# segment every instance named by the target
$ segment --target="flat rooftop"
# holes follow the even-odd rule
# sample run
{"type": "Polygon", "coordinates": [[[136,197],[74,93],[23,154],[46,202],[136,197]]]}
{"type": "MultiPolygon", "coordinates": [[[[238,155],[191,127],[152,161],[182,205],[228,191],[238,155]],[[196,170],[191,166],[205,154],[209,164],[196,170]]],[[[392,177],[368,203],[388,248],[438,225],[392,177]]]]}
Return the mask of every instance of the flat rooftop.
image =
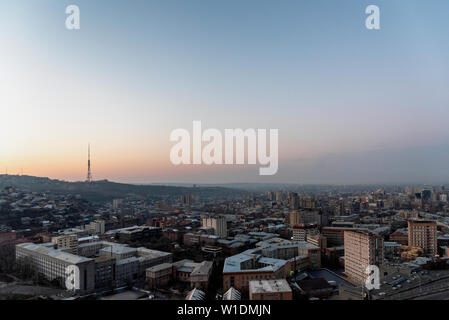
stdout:
{"type": "Polygon", "coordinates": [[[45,255],[71,264],[77,264],[85,262],[94,261],[91,259],[76,255],[65,252],[59,250],[53,249],[43,244],[23,243],[16,246],[39,254],[45,255]]]}
{"type": "Polygon", "coordinates": [[[174,264],[168,263],[164,263],[146,269],[147,272],[156,272],[167,269],[171,269],[173,265],[174,264]]]}
{"type": "Polygon", "coordinates": [[[249,288],[251,293],[263,293],[284,292],[290,292],[292,291],[288,283],[285,279],[276,279],[274,280],[251,280],[249,283],[249,288]]]}
{"type": "Polygon", "coordinates": [[[102,252],[116,254],[122,254],[133,253],[137,253],[137,249],[121,245],[113,245],[115,246],[111,246],[103,248],[100,251],[102,252]]]}

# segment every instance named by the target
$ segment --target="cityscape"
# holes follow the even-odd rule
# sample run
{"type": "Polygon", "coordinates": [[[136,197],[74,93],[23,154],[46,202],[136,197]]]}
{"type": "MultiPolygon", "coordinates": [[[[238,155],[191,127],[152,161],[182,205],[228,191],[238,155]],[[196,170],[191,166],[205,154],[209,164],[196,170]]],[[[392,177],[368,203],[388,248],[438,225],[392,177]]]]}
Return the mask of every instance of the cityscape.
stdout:
{"type": "Polygon", "coordinates": [[[1,278],[0,295],[1,299],[96,300],[316,300],[445,300],[449,298],[449,190],[446,186],[364,185],[343,186],[321,185],[253,185],[251,191],[240,188],[195,185],[188,187],[165,187],[162,192],[138,193],[133,185],[124,185],[123,197],[115,198],[114,182],[92,180],[89,156],[86,182],[78,182],[92,200],[60,185],[61,181],[20,175],[0,175],[0,271],[1,278]],[[79,275],[67,284],[68,269],[75,265],[79,275]],[[375,275],[370,278],[369,268],[374,268],[375,275]]]}
{"type": "Polygon", "coordinates": [[[12,305],[18,301],[92,303],[141,301],[180,319],[241,316],[267,317],[289,308],[345,301],[359,302],[449,300],[449,71],[449,2],[443,0],[382,1],[378,0],[343,1],[197,0],[112,1],[104,0],[3,0],[0,4],[0,152],[0,300],[12,305]]]}

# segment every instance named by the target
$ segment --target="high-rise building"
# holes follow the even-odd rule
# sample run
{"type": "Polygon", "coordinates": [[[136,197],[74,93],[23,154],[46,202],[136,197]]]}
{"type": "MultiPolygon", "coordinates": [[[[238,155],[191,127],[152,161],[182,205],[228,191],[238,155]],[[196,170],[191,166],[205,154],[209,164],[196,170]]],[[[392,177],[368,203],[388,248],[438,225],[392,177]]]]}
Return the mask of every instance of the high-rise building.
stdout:
{"type": "Polygon", "coordinates": [[[267,197],[269,201],[275,201],[276,197],[275,192],[270,191],[268,192],[267,193],[267,197]]]}
{"type": "Polygon", "coordinates": [[[221,238],[226,238],[227,236],[227,221],[226,217],[220,216],[212,218],[203,218],[202,221],[202,226],[205,227],[209,227],[214,229],[214,233],[215,235],[220,237],[221,238]]]}
{"type": "Polygon", "coordinates": [[[192,198],[191,194],[189,194],[181,196],[181,203],[186,206],[190,206],[192,202],[192,198]]]}
{"type": "Polygon", "coordinates": [[[282,202],[284,199],[283,193],[279,191],[277,193],[276,191],[275,198],[276,202],[282,202]]]}
{"type": "Polygon", "coordinates": [[[290,226],[293,227],[300,225],[309,224],[319,224],[320,222],[320,216],[318,211],[314,210],[291,210],[289,214],[290,226]]]}
{"type": "Polygon", "coordinates": [[[120,208],[120,207],[123,203],[123,199],[113,199],[112,204],[113,209],[117,209],[120,208]]]}
{"type": "Polygon", "coordinates": [[[357,231],[344,231],[344,250],[345,274],[356,283],[363,284],[368,276],[366,272],[368,266],[374,265],[380,268],[383,266],[384,257],[383,250],[383,239],[381,236],[375,235],[366,231],[357,231]]]}
{"type": "Polygon", "coordinates": [[[310,209],[314,209],[316,206],[315,202],[313,197],[309,196],[304,196],[306,197],[301,197],[300,202],[300,206],[301,208],[310,209]]]}
{"type": "Polygon", "coordinates": [[[412,219],[408,221],[408,245],[410,246],[419,247],[423,249],[423,253],[427,255],[432,256],[436,255],[438,250],[437,243],[437,223],[434,221],[416,219],[412,219]]]}
{"type": "Polygon", "coordinates": [[[289,205],[290,209],[295,210],[299,209],[299,197],[297,193],[290,192],[288,197],[289,201],[289,205]]]}

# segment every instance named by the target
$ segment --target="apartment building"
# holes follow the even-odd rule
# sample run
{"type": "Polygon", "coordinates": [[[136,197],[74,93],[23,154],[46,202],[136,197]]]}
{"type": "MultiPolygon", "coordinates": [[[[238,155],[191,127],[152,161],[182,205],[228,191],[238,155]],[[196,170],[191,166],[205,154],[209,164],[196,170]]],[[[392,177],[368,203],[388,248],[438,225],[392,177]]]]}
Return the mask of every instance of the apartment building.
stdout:
{"type": "Polygon", "coordinates": [[[314,210],[291,210],[289,214],[289,222],[291,227],[294,227],[298,225],[319,224],[320,222],[320,216],[318,211],[314,210]]]}
{"type": "Polygon", "coordinates": [[[354,282],[358,284],[364,283],[367,277],[366,270],[369,265],[375,265],[381,268],[383,264],[384,259],[383,242],[383,238],[368,232],[369,231],[344,231],[344,246],[345,254],[344,258],[345,266],[345,274],[354,282]]]}
{"type": "Polygon", "coordinates": [[[434,221],[418,219],[412,219],[408,221],[408,245],[414,247],[419,247],[423,249],[423,254],[430,256],[434,256],[438,253],[437,238],[437,223],[434,221]]]}
{"type": "Polygon", "coordinates": [[[69,235],[64,235],[53,237],[52,236],[51,242],[55,244],[58,247],[56,248],[75,255],[78,253],[78,236],[75,234],[67,234],[69,235]]]}
{"type": "Polygon", "coordinates": [[[203,218],[202,221],[202,227],[209,227],[214,229],[214,234],[219,237],[222,238],[226,238],[228,234],[227,227],[227,221],[226,217],[220,216],[212,218],[203,218]]]}
{"type": "Polygon", "coordinates": [[[318,225],[314,224],[303,224],[301,225],[295,225],[293,228],[293,240],[296,241],[306,241],[308,235],[315,235],[319,234],[318,225]]]}
{"type": "Polygon", "coordinates": [[[105,232],[105,221],[103,220],[96,220],[91,222],[87,225],[85,227],[86,230],[93,234],[104,234],[105,232]]]}

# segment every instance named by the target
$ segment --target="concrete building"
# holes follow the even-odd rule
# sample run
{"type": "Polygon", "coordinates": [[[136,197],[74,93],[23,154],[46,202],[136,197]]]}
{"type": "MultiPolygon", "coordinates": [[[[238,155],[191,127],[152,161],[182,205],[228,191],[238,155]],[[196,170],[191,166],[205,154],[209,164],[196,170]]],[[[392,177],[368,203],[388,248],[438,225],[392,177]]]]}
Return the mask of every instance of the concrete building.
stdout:
{"type": "Polygon", "coordinates": [[[320,216],[318,211],[314,210],[291,210],[289,214],[289,219],[290,227],[294,227],[299,225],[318,224],[320,223],[320,216]]]}
{"type": "Polygon", "coordinates": [[[109,288],[115,285],[115,278],[116,280],[115,269],[116,259],[109,257],[99,257],[95,259],[95,288],[109,288]]]}
{"type": "Polygon", "coordinates": [[[51,242],[57,245],[57,249],[64,249],[65,252],[68,252],[75,255],[78,253],[78,239],[77,235],[73,234],[68,234],[70,235],[63,235],[51,238],[51,242]]]}
{"type": "Polygon", "coordinates": [[[294,242],[286,240],[280,244],[260,246],[254,249],[247,250],[239,254],[226,258],[223,270],[223,287],[226,290],[232,287],[242,292],[248,292],[249,288],[249,281],[254,280],[268,280],[279,279],[287,277],[292,270],[302,271],[308,268],[320,268],[321,259],[320,248],[312,244],[305,242],[294,242]]]}
{"type": "Polygon", "coordinates": [[[151,289],[161,288],[167,286],[173,278],[173,265],[170,263],[164,263],[148,268],[146,271],[146,279],[148,284],[151,289]]]}
{"type": "Polygon", "coordinates": [[[29,264],[35,271],[44,275],[49,280],[60,280],[63,286],[67,277],[67,270],[69,266],[76,266],[79,271],[79,276],[74,278],[74,291],[87,292],[92,291],[95,287],[95,265],[94,260],[58,250],[54,249],[50,246],[43,244],[24,243],[16,245],[16,262],[19,264],[29,264]]]}
{"type": "Polygon", "coordinates": [[[218,216],[220,217],[208,218],[203,218],[202,221],[202,226],[205,227],[209,227],[214,229],[215,235],[221,238],[226,238],[228,234],[227,227],[227,221],[226,217],[218,216]]]}
{"type": "Polygon", "coordinates": [[[132,283],[139,278],[139,262],[137,257],[133,257],[122,259],[117,261],[115,267],[115,285],[119,287],[127,285],[132,283]]]}
{"type": "Polygon", "coordinates": [[[198,233],[192,233],[188,232],[190,233],[185,233],[183,236],[183,241],[184,245],[189,246],[199,246],[210,245],[212,246],[216,244],[219,239],[219,236],[215,235],[204,234],[198,233]]]}
{"type": "Polygon", "coordinates": [[[345,254],[344,258],[345,266],[345,274],[358,285],[364,283],[367,277],[366,270],[369,265],[375,265],[381,268],[384,260],[383,245],[383,238],[365,231],[344,231],[344,244],[345,254]]]}
{"type": "Polygon", "coordinates": [[[80,245],[80,253],[85,254],[87,256],[75,255],[59,250],[54,250],[54,243],[43,244],[39,245],[27,244],[16,247],[16,255],[19,263],[28,263],[39,272],[43,274],[50,280],[59,278],[62,280],[66,279],[65,268],[69,265],[75,265],[79,267],[81,274],[85,269],[89,272],[81,275],[80,281],[88,281],[82,285],[80,290],[84,291],[96,288],[102,288],[114,286],[122,286],[127,285],[137,280],[141,280],[145,279],[145,272],[148,268],[165,263],[171,263],[173,258],[172,253],[158,251],[145,248],[132,248],[125,245],[104,241],[99,242],[87,243],[80,245]],[[89,263],[88,267],[83,265],[89,263]],[[45,270],[48,266],[49,270],[45,270]]]}
{"type": "Polygon", "coordinates": [[[223,294],[223,300],[241,300],[241,293],[237,290],[235,288],[231,287],[223,294]]]}
{"type": "Polygon", "coordinates": [[[437,240],[437,223],[434,221],[416,219],[412,219],[408,221],[408,245],[414,247],[418,247],[422,248],[425,255],[434,256],[438,253],[437,240]]]}
{"type": "Polygon", "coordinates": [[[249,282],[249,292],[250,300],[292,300],[292,291],[288,283],[285,279],[275,279],[273,280],[253,280],[249,282]]]}
{"type": "Polygon", "coordinates": [[[321,249],[321,252],[324,253],[327,248],[327,238],[323,236],[320,234],[308,234],[307,237],[306,241],[309,243],[313,244],[321,249]]]}
{"type": "Polygon", "coordinates": [[[209,279],[212,271],[213,263],[212,261],[204,261],[201,263],[193,269],[190,275],[190,279],[191,287],[193,287],[203,289],[207,289],[209,283],[209,279]]]}
{"type": "Polygon", "coordinates": [[[207,289],[209,278],[211,274],[212,270],[213,263],[210,261],[204,261],[200,263],[196,263],[191,260],[185,259],[180,261],[173,263],[173,273],[175,281],[186,282],[190,283],[190,286],[193,287],[203,289],[207,289]]]}
{"type": "Polygon", "coordinates": [[[89,231],[89,233],[96,234],[104,234],[105,232],[105,221],[103,220],[96,220],[89,223],[89,224],[85,226],[85,229],[89,231]]]}
{"type": "Polygon", "coordinates": [[[327,241],[327,246],[329,247],[340,246],[344,245],[344,232],[346,231],[350,231],[355,230],[354,228],[342,227],[323,227],[321,231],[321,234],[326,237],[327,241]]]}
{"type": "Polygon", "coordinates": [[[143,241],[148,240],[154,238],[158,238],[162,235],[162,231],[160,227],[142,226],[134,226],[136,227],[124,228],[116,233],[115,236],[118,241],[122,243],[128,243],[138,241],[143,241]]]}
{"type": "Polygon", "coordinates": [[[147,268],[157,265],[165,263],[171,263],[173,260],[173,255],[172,253],[154,250],[142,247],[138,247],[137,250],[137,256],[139,263],[139,275],[143,277],[145,276],[145,272],[147,268]]]}
{"type": "Polygon", "coordinates": [[[123,203],[123,199],[113,199],[112,204],[113,209],[117,209],[120,208],[120,207],[123,203]]]}
{"type": "Polygon", "coordinates": [[[122,245],[114,245],[112,246],[107,246],[99,250],[99,253],[100,257],[109,257],[114,258],[117,260],[127,259],[128,258],[137,256],[137,249],[122,245]]]}
{"type": "Polygon", "coordinates": [[[290,192],[288,196],[289,204],[290,209],[295,210],[299,209],[300,204],[300,200],[298,194],[294,192],[290,192]]]}
{"type": "Polygon", "coordinates": [[[207,289],[209,283],[209,279],[212,271],[213,262],[209,261],[204,261],[200,263],[196,263],[191,260],[186,259],[172,263],[164,263],[146,269],[146,279],[150,288],[154,288],[166,286],[172,281],[177,281],[189,283],[192,288],[207,289]]]}
{"type": "Polygon", "coordinates": [[[301,225],[295,225],[293,228],[293,240],[296,241],[306,241],[308,235],[315,235],[319,234],[318,225],[314,224],[303,224],[301,225]]]}

